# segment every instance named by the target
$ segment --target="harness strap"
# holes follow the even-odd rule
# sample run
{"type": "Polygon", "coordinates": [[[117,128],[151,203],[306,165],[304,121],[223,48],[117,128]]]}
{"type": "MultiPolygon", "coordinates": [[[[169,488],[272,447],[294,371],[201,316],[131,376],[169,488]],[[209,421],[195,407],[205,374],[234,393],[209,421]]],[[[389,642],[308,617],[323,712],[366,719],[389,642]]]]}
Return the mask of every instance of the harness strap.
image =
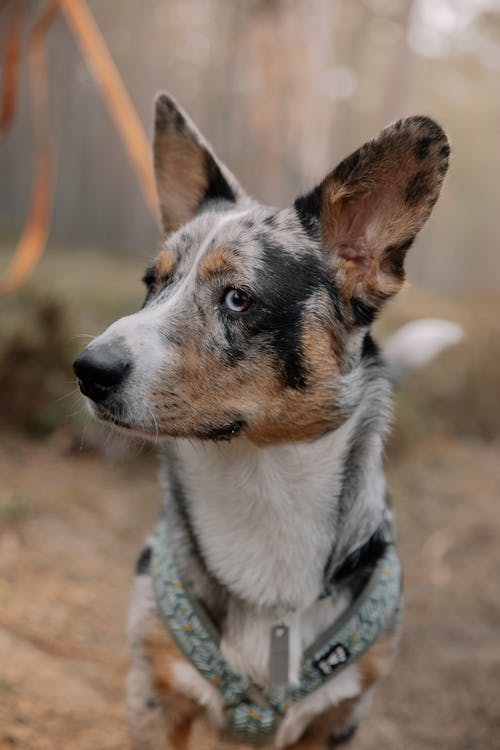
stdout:
{"type": "Polygon", "coordinates": [[[182,584],[170,551],[166,523],[161,519],[156,530],[151,571],[157,603],[164,622],[174,639],[186,656],[205,678],[218,689],[222,696],[228,713],[228,727],[234,738],[255,744],[266,739],[275,731],[283,715],[290,706],[326,683],[362,655],[390,623],[399,602],[401,589],[401,574],[399,560],[393,544],[388,544],[366,584],[345,613],[320,635],[304,653],[300,670],[299,683],[282,688],[259,686],[234,672],[221,652],[219,634],[204,609],[182,584]]]}

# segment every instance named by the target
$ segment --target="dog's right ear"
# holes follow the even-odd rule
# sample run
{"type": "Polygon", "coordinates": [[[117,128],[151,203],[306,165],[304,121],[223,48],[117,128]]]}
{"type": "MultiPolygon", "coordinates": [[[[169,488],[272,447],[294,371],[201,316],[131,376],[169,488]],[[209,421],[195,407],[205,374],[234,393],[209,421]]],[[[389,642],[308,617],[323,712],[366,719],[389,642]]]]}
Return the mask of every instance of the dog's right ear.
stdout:
{"type": "Polygon", "coordinates": [[[192,218],[208,202],[214,200],[222,200],[234,203],[245,194],[231,173],[216,157],[210,147],[189,117],[169,94],[159,93],[155,103],[154,162],[156,182],[164,231],[168,234],[177,229],[192,218]]]}

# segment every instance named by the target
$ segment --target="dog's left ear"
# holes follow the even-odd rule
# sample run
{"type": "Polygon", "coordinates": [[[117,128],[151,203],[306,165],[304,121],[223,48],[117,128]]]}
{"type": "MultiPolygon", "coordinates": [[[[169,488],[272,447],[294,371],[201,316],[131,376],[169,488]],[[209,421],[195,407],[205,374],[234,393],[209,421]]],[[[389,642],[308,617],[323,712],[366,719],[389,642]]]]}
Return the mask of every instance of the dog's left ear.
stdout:
{"type": "Polygon", "coordinates": [[[161,212],[163,227],[167,234],[177,229],[192,218],[208,201],[219,200],[235,202],[245,194],[232,174],[216,157],[213,151],[187,114],[169,94],[162,93],[157,96],[155,103],[155,126],[153,150],[155,174],[161,212]]]}
{"type": "Polygon", "coordinates": [[[303,225],[308,231],[320,236],[344,298],[351,303],[354,321],[369,323],[385,300],[399,290],[404,282],[404,258],[416,235],[428,218],[437,199],[448,167],[450,148],[445,134],[438,124],[425,116],[414,116],[397,122],[383,130],[377,138],[367,143],[343,161],[310,193],[296,199],[295,208],[303,225]]]}

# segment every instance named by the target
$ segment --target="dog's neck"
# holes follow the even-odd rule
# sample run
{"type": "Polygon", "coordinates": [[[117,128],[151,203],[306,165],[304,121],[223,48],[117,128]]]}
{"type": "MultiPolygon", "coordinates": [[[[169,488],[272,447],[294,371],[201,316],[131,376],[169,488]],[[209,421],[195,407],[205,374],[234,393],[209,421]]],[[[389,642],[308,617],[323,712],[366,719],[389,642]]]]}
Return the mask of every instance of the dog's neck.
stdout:
{"type": "Polygon", "coordinates": [[[165,475],[166,512],[170,515],[174,550],[181,572],[208,606],[220,596],[235,598],[255,611],[269,611],[280,617],[282,613],[307,610],[321,595],[327,563],[340,564],[348,554],[366,542],[381,522],[385,505],[385,482],[382,467],[382,434],[387,412],[387,390],[372,382],[354,412],[338,429],[314,441],[259,448],[243,438],[221,444],[180,441],[167,452],[167,468],[165,475]],[[379,407],[374,415],[374,403],[379,407]]]}

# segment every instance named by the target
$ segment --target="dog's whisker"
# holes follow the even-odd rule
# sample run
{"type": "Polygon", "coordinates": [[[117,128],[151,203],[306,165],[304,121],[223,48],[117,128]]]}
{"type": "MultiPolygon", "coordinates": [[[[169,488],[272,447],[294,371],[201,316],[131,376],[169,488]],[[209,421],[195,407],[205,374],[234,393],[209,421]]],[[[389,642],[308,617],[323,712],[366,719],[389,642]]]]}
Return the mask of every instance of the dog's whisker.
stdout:
{"type": "Polygon", "coordinates": [[[57,404],[71,397],[75,397],[75,396],[79,399],[79,390],[78,388],[74,388],[74,389],[62,395],[55,399],[53,403],[57,404]]]}
{"type": "Polygon", "coordinates": [[[84,424],[82,426],[80,442],[79,449],[81,453],[86,447],[86,433],[90,425],[90,419],[88,414],[85,414],[84,420],[84,424]]]}
{"type": "Polygon", "coordinates": [[[157,420],[153,412],[150,409],[150,415],[154,424],[156,433],[155,437],[155,441],[157,445],[158,444],[159,438],[159,429],[157,420]]]}
{"type": "Polygon", "coordinates": [[[78,415],[80,415],[84,413],[81,408],[81,406],[79,403],[75,403],[71,411],[68,412],[67,417],[68,419],[72,419],[78,415]]]}

